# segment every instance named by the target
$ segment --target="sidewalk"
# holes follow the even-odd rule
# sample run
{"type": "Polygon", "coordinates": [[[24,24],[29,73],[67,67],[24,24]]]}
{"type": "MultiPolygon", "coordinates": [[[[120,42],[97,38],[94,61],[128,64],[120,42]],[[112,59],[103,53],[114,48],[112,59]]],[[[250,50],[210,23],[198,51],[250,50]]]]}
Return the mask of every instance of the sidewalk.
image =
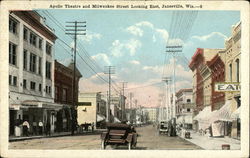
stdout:
{"type": "MultiPolygon", "coordinates": [[[[71,132],[63,132],[57,133],[58,132],[54,133],[49,136],[44,135],[28,136],[19,136],[21,137],[13,136],[9,136],[9,142],[18,141],[33,139],[37,139],[46,138],[56,137],[71,136],[71,132]]],[[[84,135],[100,134],[104,131],[106,130],[104,129],[96,129],[94,132],[90,131],[84,131],[80,133],[75,132],[75,136],[84,135]]]]}
{"type": "Polygon", "coordinates": [[[187,139],[182,137],[180,137],[192,143],[197,145],[206,150],[222,150],[222,144],[229,144],[230,146],[230,150],[240,150],[240,140],[235,139],[227,137],[213,137],[203,136],[196,132],[192,131],[190,131],[191,137],[191,139],[187,139]]]}

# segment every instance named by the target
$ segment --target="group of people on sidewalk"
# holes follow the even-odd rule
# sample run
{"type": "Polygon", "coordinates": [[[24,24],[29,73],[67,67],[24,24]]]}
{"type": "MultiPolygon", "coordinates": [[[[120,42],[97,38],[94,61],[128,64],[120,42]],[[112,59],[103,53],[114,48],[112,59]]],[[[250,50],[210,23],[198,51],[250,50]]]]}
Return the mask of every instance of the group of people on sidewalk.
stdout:
{"type": "Polygon", "coordinates": [[[49,122],[47,122],[45,127],[44,128],[44,123],[40,120],[38,123],[38,129],[35,131],[31,132],[30,122],[29,124],[28,120],[24,120],[23,123],[20,119],[19,122],[16,124],[15,129],[15,136],[27,136],[27,137],[31,135],[43,135],[45,133],[47,135],[51,135],[51,126],[49,122]]]}

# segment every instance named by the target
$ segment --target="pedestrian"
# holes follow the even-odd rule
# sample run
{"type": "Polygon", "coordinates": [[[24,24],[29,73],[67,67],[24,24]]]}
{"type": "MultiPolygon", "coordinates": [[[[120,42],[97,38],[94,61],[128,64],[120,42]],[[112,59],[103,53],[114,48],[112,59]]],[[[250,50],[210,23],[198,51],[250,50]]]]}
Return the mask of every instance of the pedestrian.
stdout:
{"type": "Polygon", "coordinates": [[[92,122],[91,127],[93,133],[94,131],[94,122],[92,122]]]}
{"type": "Polygon", "coordinates": [[[29,128],[30,128],[29,124],[27,120],[25,120],[22,125],[23,125],[23,133],[25,136],[29,136],[29,128]]]}
{"type": "Polygon", "coordinates": [[[39,134],[42,135],[43,135],[43,122],[40,120],[38,124],[39,128],[39,134]]]}

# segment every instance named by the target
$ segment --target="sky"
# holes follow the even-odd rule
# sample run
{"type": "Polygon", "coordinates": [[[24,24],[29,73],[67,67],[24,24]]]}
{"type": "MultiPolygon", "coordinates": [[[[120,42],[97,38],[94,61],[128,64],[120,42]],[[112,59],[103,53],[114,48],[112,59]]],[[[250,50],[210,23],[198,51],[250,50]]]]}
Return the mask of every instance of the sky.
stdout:
{"type": "Polygon", "coordinates": [[[70,62],[72,58],[73,38],[65,33],[63,30],[67,24],[66,21],[86,21],[86,35],[79,35],[77,42],[77,50],[80,55],[77,55],[77,67],[83,75],[79,83],[80,92],[101,92],[106,95],[108,88],[108,76],[105,72],[105,66],[114,66],[115,68],[112,78],[113,84],[111,93],[114,95],[120,92],[121,82],[127,82],[125,90],[126,97],[129,93],[133,93],[133,100],[137,100],[139,105],[149,107],[154,107],[159,106],[159,95],[166,91],[166,86],[162,81],[162,77],[169,77],[173,76],[173,64],[174,60],[170,54],[166,52],[166,46],[179,44],[183,46],[181,52],[177,54],[175,59],[176,67],[176,91],[182,88],[192,88],[192,72],[188,67],[188,63],[195,52],[197,48],[224,48],[224,42],[231,34],[231,27],[240,21],[240,12],[236,11],[199,11],[195,12],[191,11],[149,10],[38,10],[39,14],[46,18],[46,24],[50,27],[54,29],[58,38],[55,43],[55,59],[66,65],[70,62]]]}

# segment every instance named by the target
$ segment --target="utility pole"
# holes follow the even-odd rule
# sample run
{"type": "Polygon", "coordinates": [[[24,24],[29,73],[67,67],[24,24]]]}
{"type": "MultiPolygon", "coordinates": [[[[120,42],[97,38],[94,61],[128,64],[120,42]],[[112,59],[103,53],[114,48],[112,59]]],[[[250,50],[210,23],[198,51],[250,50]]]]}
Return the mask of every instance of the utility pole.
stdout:
{"type": "Polygon", "coordinates": [[[166,119],[167,121],[170,117],[168,112],[169,112],[170,103],[169,100],[170,100],[169,95],[170,93],[169,88],[170,90],[169,85],[171,80],[170,77],[165,77],[161,80],[164,81],[166,84],[166,94],[165,92],[166,96],[165,94],[165,100],[166,114],[166,119]]]}
{"type": "MultiPolygon", "coordinates": [[[[87,30],[85,29],[81,29],[86,27],[86,21],[82,22],[76,21],[72,21],[74,22],[65,22],[74,25],[66,25],[67,28],[70,28],[68,29],[66,29],[66,34],[69,35],[73,35],[74,37],[74,56],[73,79],[73,85],[72,102],[72,106],[71,111],[72,115],[71,134],[74,135],[74,130],[76,129],[77,121],[76,116],[77,118],[76,107],[77,109],[76,101],[76,84],[75,82],[76,78],[75,74],[76,70],[76,59],[77,41],[77,36],[80,35],[86,35],[85,31],[87,30]],[[80,24],[85,24],[83,25],[78,25],[80,24]]],[[[77,92],[77,96],[78,94],[77,92]]],[[[78,92],[78,89],[77,91],[78,92]]]]}
{"type": "Polygon", "coordinates": [[[174,46],[166,46],[167,50],[166,51],[167,53],[171,53],[173,57],[173,94],[172,92],[173,96],[173,103],[172,107],[173,113],[171,120],[172,120],[173,128],[173,133],[170,135],[175,136],[176,134],[176,108],[175,101],[176,103],[175,90],[175,66],[176,68],[175,63],[175,57],[176,53],[181,52],[182,52],[182,46],[178,45],[174,46]]]}
{"type": "Polygon", "coordinates": [[[124,99],[124,103],[123,101],[121,109],[122,111],[122,121],[126,120],[124,119],[125,115],[125,88],[127,87],[127,82],[122,82],[122,96],[123,98],[121,99],[124,99]]]}
{"type": "Polygon", "coordinates": [[[115,72],[115,67],[113,66],[105,66],[105,71],[104,73],[109,75],[109,88],[108,101],[107,108],[106,106],[107,112],[106,110],[107,114],[106,112],[107,117],[106,118],[106,122],[110,122],[111,121],[110,118],[110,112],[111,98],[111,74],[114,74],[115,72]]]}

